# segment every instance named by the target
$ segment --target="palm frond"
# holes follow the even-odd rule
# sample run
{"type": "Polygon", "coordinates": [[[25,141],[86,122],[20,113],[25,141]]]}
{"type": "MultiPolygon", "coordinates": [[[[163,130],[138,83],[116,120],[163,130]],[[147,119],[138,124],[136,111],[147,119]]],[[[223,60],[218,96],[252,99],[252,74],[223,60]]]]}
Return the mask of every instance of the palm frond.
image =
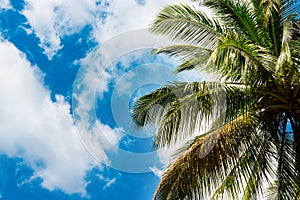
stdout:
{"type": "Polygon", "coordinates": [[[277,72],[278,71],[287,69],[282,69],[283,67],[287,68],[287,64],[289,67],[292,63],[290,45],[290,43],[293,38],[293,36],[295,33],[295,28],[294,28],[292,20],[296,17],[295,16],[294,14],[290,15],[288,19],[285,20],[283,27],[281,50],[281,52],[277,60],[276,67],[277,72]]]}
{"type": "Polygon", "coordinates": [[[214,119],[218,115],[225,115],[223,113],[226,109],[226,97],[224,87],[220,84],[216,82],[193,82],[191,83],[177,83],[172,90],[176,92],[177,99],[169,103],[165,108],[163,113],[161,114],[154,140],[154,147],[159,148],[171,145],[187,136],[192,135],[196,133],[200,133],[202,129],[209,126],[209,121],[214,119]],[[202,124],[205,120],[206,124],[202,124]]]}
{"type": "Polygon", "coordinates": [[[247,88],[241,88],[237,86],[227,86],[226,89],[226,100],[227,98],[226,107],[226,122],[232,120],[238,116],[243,115],[249,112],[251,112],[252,108],[251,102],[256,98],[253,91],[252,91],[247,88]]]}
{"type": "Polygon", "coordinates": [[[256,128],[257,122],[254,118],[241,116],[240,117],[214,131],[209,133],[203,137],[199,137],[188,150],[169,166],[166,172],[165,172],[154,196],[154,200],[181,199],[203,199],[208,194],[212,193],[215,188],[219,187],[220,181],[218,180],[225,178],[232,168],[238,161],[241,154],[247,150],[247,143],[250,141],[249,138],[254,138],[256,134],[256,128]]]}
{"type": "Polygon", "coordinates": [[[201,48],[197,46],[189,44],[176,44],[178,45],[173,45],[154,49],[152,52],[157,54],[162,53],[169,54],[167,55],[178,57],[183,60],[183,64],[179,65],[174,73],[178,73],[186,70],[190,70],[201,67],[206,63],[209,58],[211,53],[212,53],[212,50],[201,48]]]}
{"type": "Polygon", "coordinates": [[[281,0],[262,0],[260,4],[262,5],[260,6],[264,8],[264,14],[265,18],[264,20],[265,24],[268,24],[272,18],[273,17],[281,17],[279,16],[278,15],[283,5],[283,1],[281,0]]]}
{"type": "Polygon", "coordinates": [[[295,166],[295,158],[296,154],[292,145],[284,142],[281,146],[278,159],[278,165],[277,178],[276,182],[278,183],[277,186],[277,190],[279,199],[283,199],[286,200],[291,199],[296,196],[298,195],[299,182],[298,178],[295,166]]]}
{"type": "Polygon", "coordinates": [[[222,30],[220,25],[218,21],[214,19],[210,19],[203,11],[197,10],[193,7],[183,4],[179,4],[177,5],[171,5],[164,7],[156,18],[154,22],[150,28],[150,32],[165,35],[169,37],[174,40],[178,40],[182,42],[187,42],[208,49],[214,49],[216,45],[217,38],[222,35],[222,30]]]}
{"type": "Polygon", "coordinates": [[[229,34],[220,40],[217,47],[212,54],[208,63],[206,69],[210,71],[215,71],[227,77],[231,80],[237,81],[241,81],[246,84],[253,84],[261,81],[265,82],[266,77],[270,77],[269,74],[275,71],[275,67],[274,62],[277,59],[271,55],[268,49],[262,47],[254,44],[250,41],[243,37],[235,34],[229,34]]]}
{"type": "Polygon", "coordinates": [[[279,135],[278,146],[278,156],[277,163],[278,161],[277,172],[277,178],[276,182],[278,183],[277,186],[278,195],[279,199],[290,199],[296,196],[297,196],[297,187],[295,187],[296,183],[299,184],[299,181],[297,181],[297,176],[294,175],[297,174],[295,166],[295,162],[296,156],[295,150],[293,147],[293,142],[289,139],[287,129],[288,117],[285,115],[283,115],[279,117],[281,118],[277,131],[279,135]]]}
{"type": "Polygon", "coordinates": [[[263,14],[263,9],[261,5],[263,0],[251,0],[251,4],[250,5],[255,13],[257,24],[261,24],[263,23],[263,19],[262,12],[263,14]]]}
{"type": "Polygon", "coordinates": [[[154,125],[158,122],[157,121],[162,114],[166,106],[177,99],[176,95],[176,91],[174,91],[174,87],[170,85],[170,86],[163,87],[156,90],[148,94],[147,94],[140,98],[135,102],[133,107],[130,113],[135,126],[137,127],[141,127],[149,125],[154,125]]]}
{"type": "Polygon", "coordinates": [[[279,158],[278,159],[280,160],[277,173],[277,179],[275,179],[271,185],[267,189],[267,193],[266,198],[271,200],[276,199],[282,199],[284,200],[295,199],[295,197],[299,198],[299,181],[297,176],[295,172],[294,159],[295,154],[294,151],[289,144],[288,144],[284,146],[284,151],[286,152],[281,153],[279,158]]]}
{"type": "Polygon", "coordinates": [[[256,24],[257,18],[261,16],[261,13],[257,16],[258,9],[254,10],[252,5],[250,1],[243,1],[221,0],[202,0],[201,5],[205,6],[214,12],[216,16],[221,19],[223,24],[230,29],[230,27],[234,27],[238,34],[242,34],[258,44],[263,45],[266,39],[263,34],[263,32],[259,28],[259,24],[256,24]]]}
{"type": "Polygon", "coordinates": [[[203,199],[211,194],[213,199],[228,197],[228,199],[251,199],[261,197],[271,178],[275,179],[270,188],[273,197],[281,199],[295,199],[300,197],[300,147],[300,35],[299,2],[292,0],[193,0],[208,9],[213,17],[208,17],[201,9],[183,4],[167,6],[161,11],[150,28],[150,32],[167,36],[182,44],[158,48],[154,53],[163,53],[181,58],[183,62],[174,73],[197,68],[210,72],[216,72],[219,76],[221,83],[211,82],[176,83],[170,84],[141,98],[136,103],[132,113],[138,127],[150,124],[157,124],[157,130],[154,140],[154,148],[165,147],[192,136],[197,135],[194,139],[178,150],[174,156],[178,158],[168,168],[164,174],[154,196],[154,200],[196,199],[203,199]],[[292,132],[288,133],[287,124],[291,125],[292,132]]]}
{"type": "Polygon", "coordinates": [[[269,181],[268,174],[274,174],[273,166],[272,161],[272,153],[270,153],[274,147],[272,143],[268,134],[260,133],[256,139],[252,141],[251,145],[257,148],[248,147],[247,151],[240,157],[238,161],[220,185],[212,195],[211,200],[220,198],[224,200],[224,196],[229,197],[226,199],[253,199],[256,195],[257,199],[262,196],[263,190],[262,186],[262,182],[269,181]]]}
{"type": "Polygon", "coordinates": [[[290,84],[297,85],[298,85],[299,76],[300,66],[300,27],[299,25],[295,25],[294,28],[295,32],[293,40],[290,43],[290,47],[291,55],[292,65],[290,65],[290,71],[291,69],[293,73],[291,75],[292,83],[290,84]]]}
{"type": "Polygon", "coordinates": [[[154,139],[154,147],[159,148],[171,145],[189,135],[190,136],[204,131],[210,126],[210,122],[214,122],[217,128],[225,122],[229,121],[242,114],[244,114],[250,110],[250,104],[251,92],[239,85],[227,83],[228,85],[215,82],[175,82],[175,83],[167,85],[142,97],[137,101],[135,103],[131,112],[132,119],[136,126],[139,127],[150,125],[157,125],[157,130],[154,139]]]}
{"type": "Polygon", "coordinates": [[[272,139],[270,139],[268,133],[266,139],[262,139],[261,143],[257,143],[256,145],[257,149],[257,155],[255,161],[249,161],[249,163],[253,164],[252,167],[250,175],[247,181],[246,186],[244,189],[242,199],[244,200],[259,199],[263,197],[264,195],[264,189],[265,185],[270,185],[270,181],[274,175],[275,173],[273,160],[274,158],[275,149],[275,145],[273,144],[272,139]]]}

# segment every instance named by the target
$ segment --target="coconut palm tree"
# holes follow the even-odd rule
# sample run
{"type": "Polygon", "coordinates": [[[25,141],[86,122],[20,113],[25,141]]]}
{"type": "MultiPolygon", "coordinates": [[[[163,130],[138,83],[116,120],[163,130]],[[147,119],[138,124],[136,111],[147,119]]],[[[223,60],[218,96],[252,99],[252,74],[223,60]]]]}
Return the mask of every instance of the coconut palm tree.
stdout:
{"type": "Polygon", "coordinates": [[[202,70],[218,74],[218,80],[198,82],[177,82],[171,83],[143,96],[136,101],[132,110],[132,119],[138,127],[156,124],[157,128],[154,140],[154,148],[169,147],[185,138],[194,137],[176,152],[174,160],[165,171],[154,195],[153,200],[204,199],[259,199],[263,196],[273,199],[300,199],[300,50],[300,23],[297,10],[297,2],[289,0],[198,0],[193,7],[185,4],[170,5],[163,8],[149,29],[153,33],[167,36],[176,41],[175,45],[163,47],[154,50],[155,53],[162,53],[181,58],[183,62],[174,73],[179,73],[185,70],[202,70]]]}

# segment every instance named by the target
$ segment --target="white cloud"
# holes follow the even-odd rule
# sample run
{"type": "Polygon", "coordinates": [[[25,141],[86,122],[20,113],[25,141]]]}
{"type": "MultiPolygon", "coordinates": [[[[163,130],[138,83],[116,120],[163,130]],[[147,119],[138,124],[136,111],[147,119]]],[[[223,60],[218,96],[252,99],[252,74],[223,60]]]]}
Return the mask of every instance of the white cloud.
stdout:
{"type": "MultiPolygon", "coordinates": [[[[44,50],[46,55],[51,59],[54,54],[62,47],[61,38],[67,35],[77,32],[84,26],[88,24],[93,27],[92,38],[99,42],[101,47],[107,52],[101,52],[96,48],[86,56],[87,57],[79,62],[82,66],[94,66],[87,69],[86,75],[78,85],[78,88],[84,87],[84,90],[80,91],[75,98],[81,105],[75,112],[82,117],[77,122],[77,126],[79,127],[82,139],[93,152],[95,157],[99,158],[101,162],[110,163],[104,150],[113,150],[121,138],[122,129],[113,129],[97,120],[91,118],[90,112],[93,111],[93,97],[96,84],[99,96],[108,90],[108,83],[115,75],[104,70],[106,66],[102,63],[108,63],[113,58],[129,51],[136,47],[140,48],[145,47],[150,48],[156,46],[164,45],[169,42],[158,39],[154,39],[148,35],[141,35],[138,31],[136,36],[126,36],[126,34],[121,37],[122,43],[118,40],[106,42],[111,38],[131,30],[147,28],[153,21],[155,16],[164,5],[190,1],[186,0],[169,0],[153,1],[147,0],[143,1],[131,0],[127,0],[126,3],[122,0],[107,0],[99,4],[96,0],[49,0],[45,1],[35,0],[25,0],[26,4],[25,8],[22,12],[26,17],[34,32],[40,40],[40,45],[44,50]],[[108,133],[108,143],[102,141],[103,135],[96,133],[100,130],[108,133]],[[107,14],[106,19],[103,21],[103,11],[107,14]]],[[[161,156],[162,162],[168,156],[161,156]]],[[[133,31],[127,34],[134,34],[133,31]]]]}
{"type": "MultiPolygon", "coordinates": [[[[38,70],[30,65],[14,46],[6,42],[0,41],[0,62],[1,66],[0,81],[0,102],[2,109],[0,113],[0,151],[9,155],[23,158],[26,164],[34,169],[34,178],[43,178],[42,186],[50,190],[59,189],[67,193],[84,193],[87,182],[84,179],[86,172],[96,165],[82,146],[74,127],[70,110],[70,105],[64,101],[63,97],[57,95],[57,102],[53,103],[50,99],[50,92],[42,85],[42,76],[38,70]]],[[[147,28],[161,8],[167,4],[182,2],[188,2],[188,0],[163,0],[159,1],[147,0],[140,1],[134,0],[108,0],[103,3],[98,4],[96,0],[25,0],[25,7],[22,12],[27,19],[34,32],[40,40],[40,45],[50,60],[62,46],[61,38],[79,31],[87,24],[93,27],[92,37],[101,44],[116,35],[139,28],[147,28]],[[102,11],[107,12],[107,18],[103,21],[102,11]]],[[[123,130],[118,128],[114,129],[92,118],[90,112],[94,109],[93,97],[95,86],[98,85],[98,95],[108,90],[108,83],[114,75],[106,72],[104,63],[134,48],[151,47],[165,44],[164,41],[153,39],[148,35],[140,36],[138,31],[137,37],[133,36],[129,37],[125,36],[118,39],[126,39],[131,38],[131,40],[123,40],[122,46],[117,46],[121,42],[117,40],[107,43],[104,49],[108,52],[101,52],[96,48],[88,54],[86,58],[80,61],[81,66],[92,66],[77,86],[85,88],[75,98],[81,105],[75,112],[82,117],[77,121],[78,130],[84,145],[89,146],[97,160],[109,164],[110,161],[105,152],[107,150],[114,151],[120,142],[123,130]]],[[[173,150],[160,152],[159,155],[162,163],[168,163],[173,150]]],[[[11,7],[8,0],[0,0],[0,8],[7,9],[11,7]]],[[[160,176],[161,171],[153,166],[150,170],[160,176]]],[[[111,179],[103,189],[112,185],[117,179],[111,179]]],[[[132,85],[124,85],[123,91],[132,85]]]]}
{"type": "Polygon", "coordinates": [[[155,175],[160,178],[162,175],[164,171],[159,169],[155,167],[150,167],[150,169],[154,175],[155,175]]]}
{"type": "Polygon", "coordinates": [[[0,103],[1,107],[0,118],[0,152],[10,156],[23,158],[24,162],[35,171],[31,179],[38,178],[42,178],[42,186],[50,190],[59,189],[68,194],[75,193],[80,193],[84,194],[86,185],[85,176],[86,172],[95,166],[94,162],[83,147],[75,130],[70,112],[70,105],[64,101],[63,96],[57,96],[57,102],[51,102],[49,90],[45,89],[42,83],[42,75],[36,67],[32,67],[23,55],[11,44],[5,41],[0,41],[0,63],[1,67],[0,80],[0,103]]]}
{"type": "Polygon", "coordinates": [[[84,26],[91,23],[95,19],[95,15],[97,15],[99,10],[101,10],[101,4],[96,4],[97,0],[75,0],[77,1],[69,0],[25,0],[26,5],[22,12],[27,19],[32,28],[41,42],[40,46],[44,49],[46,55],[51,59],[54,54],[62,47],[61,38],[66,35],[72,34],[77,32],[84,26]]]}
{"type": "Polygon", "coordinates": [[[139,1],[135,0],[126,0],[126,3],[124,3],[124,0],[107,0],[110,6],[106,8],[107,13],[110,13],[104,23],[98,20],[94,25],[94,36],[100,43],[112,37],[124,32],[133,30],[137,29],[148,28],[153,21],[155,17],[162,8],[164,6],[168,4],[173,4],[181,2],[182,3],[186,2],[191,2],[187,0],[162,0],[158,1],[150,0],[139,1]],[[144,3],[137,3],[142,2],[144,3]]]}
{"type": "Polygon", "coordinates": [[[11,0],[0,0],[0,9],[10,9],[11,8],[10,1],[11,0]]]}
{"type": "Polygon", "coordinates": [[[77,79],[74,84],[73,97],[74,107],[73,105],[74,118],[78,132],[80,136],[83,143],[91,155],[99,162],[109,165],[111,160],[106,156],[105,150],[112,151],[116,151],[119,143],[122,137],[123,130],[120,128],[112,128],[109,126],[100,122],[95,114],[95,89],[98,85],[100,87],[98,89],[104,92],[108,90],[108,82],[112,76],[110,74],[104,71],[103,65],[101,65],[102,61],[98,62],[98,54],[89,54],[87,57],[79,62],[82,66],[77,76],[77,79]]]}
{"type": "Polygon", "coordinates": [[[114,178],[110,180],[103,186],[102,190],[103,189],[104,190],[110,187],[115,183],[117,179],[115,178],[114,178]]]}
{"type": "MultiPolygon", "coordinates": [[[[75,95],[75,100],[78,101],[78,105],[73,112],[79,115],[81,119],[87,119],[83,124],[87,124],[95,119],[94,112],[95,98],[97,97],[103,100],[103,94],[109,90],[109,83],[114,84],[114,90],[111,99],[105,99],[110,102],[113,116],[116,123],[126,131],[130,129],[128,122],[130,121],[128,113],[128,105],[129,99],[135,90],[147,84],[156,84],[161,85],[176,80],[184,80],[199,79],[194,72],[186,73],[176,77],[172,75],[173,69],[169,66],[176,63],[174,60],[163,56],[155,59],[145,52],[146,49],[150,49],[154,46],[159,44],[164,45],[170,43],[162,38],[151,35],[144,30],[137,30],[121,34],[106,41],[92,51],[83,59],[77,62],[82,66],[77,77],[78,81],[74,84],[77,89],[73,91],[75,95]],[[138,66],[133,69],[129,68],[135,61],[138,66]],[[116,65],[117,63],[122,65],[116,65]]],[[[174,153],[174,148],[165,150],[158,153],[160,161],[166,166],[170,161],[170,155],[174,153]]],[[[99,144],[101,140],[92,138],[100,137],[92,132],[98,131],[95,129],[89,132],[81,131],[84,138],[91,138],[89,140],[99,144]]],[[[94,157],[103,157],[97,148],[97,144],[88,143],[87,145],[94,157]]],[[[118,139],[121,138],[122,130],[112,129],[98,121],[98,125],[106,127],[112,132],[116,133],[118,139]]],[[[106,114],[101,112],[101,108],[98,108],[102,116],[106,114]]],[[[146,170],[150,171],[149,166],[147,166],[146,170]]],[[[99,128],[103,133],[103,128],[99,128]]],[[[94,127],[93,123],[89,124],[94,127]]],[[[154,134],[151,131],[150,135],[154,134]]],[[[105,159],[109,162],[111,160],[105,159]]]]}
{"type": "MultiPolygon", "coordinates": [[[[51,59],[62,46],[61,42],[61,38],[67,35],[77,32],[86,25],[91,25],[93,28],[93,36],[97,41],[101,43],[110,38],[121,33],[135,29],[146,28],[153,22],[155,16],[162,7],[167,4],[171,4],[181,2],[190,2],[187,0],[177,0],[145,1],[127,0],[126,3],[122,0],[108,0],[104,1],[92,0],[48,0],[44,1],[36,0],[25,0],[26,6],[22,12],[27,19],[33,30],[40,40],[40,45],[44,50],[45,54],[51,59]]],[[[7,0],[3,0],[2,1],[7,2],[7,0]]]]}
{"type": "MultiPolygon", "coordinates": [[[[111,178],[111,179],[107,177],[102,176],[104,175],[98,174],[97,176],[100,180],[105,182],[106,183],[102,188],[102,190],[104,190],[112,186],[117,180],[117,178],[111,178]]],[[[120,176],[119,174],[118,176],[120,176]]]]}

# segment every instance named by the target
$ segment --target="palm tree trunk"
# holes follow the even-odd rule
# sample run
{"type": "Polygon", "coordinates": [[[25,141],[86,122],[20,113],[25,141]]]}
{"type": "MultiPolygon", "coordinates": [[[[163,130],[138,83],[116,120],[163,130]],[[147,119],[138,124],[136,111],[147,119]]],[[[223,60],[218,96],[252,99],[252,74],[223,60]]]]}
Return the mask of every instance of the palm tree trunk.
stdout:
{"type": "Polygon", "coordinates": [[[300,159],[300,132],[298,129],[298,132],[294,132],[294,140],[296,148],[296,156],[297,154],[296,158],[297,162],[296,161],[297,167],[297,169],[300,169],[300,161],[299,163],[300,159]]]}
{"type": "MultiPolygon", "coordinates": [[[[297,196],[299,196],[300,194],[300,132],[298,128],[297,132],[294,132],[294,139],[296,151],[296,165],[297,177],[296,181],[297,181],[297,196]]],[[[296,197],[295,199],[297,199],[296,197]]]]}
{"type": "MultiPolygon", "coordinates": [[[[294,140],[296,155],[295,166],[297,174],[296,175],[297,192],[297,196],[299,196],[300,194],[300,125],[296,120],[296,122],[292,119],[290,117],[290,120],[294,136],[294,140]]],[[[295,200],[298,199],[296,196],[295,200]]]]}
{"type": "Polygon", "coordinates": [[[279,162],[278,171],[278,200],[280,200],[285,199],[281,196],[283,195],[282,191],[284,186],[283,185],[282,183],[283,179],[283,160],[285,152],[284,152],[285,147],[286,135],[286,130],[288,117],[285,114],[284,119],[282,126],[281,142],[280,147],[279,155],[279,159],[278,164],[279,162]]]}

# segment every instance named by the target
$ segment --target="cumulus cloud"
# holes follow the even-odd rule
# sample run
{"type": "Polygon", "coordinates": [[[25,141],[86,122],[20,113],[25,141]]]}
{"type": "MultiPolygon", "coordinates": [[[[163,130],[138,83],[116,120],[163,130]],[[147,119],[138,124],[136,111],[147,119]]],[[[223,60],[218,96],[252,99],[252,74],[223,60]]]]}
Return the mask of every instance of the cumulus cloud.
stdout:
{"type": "MultiPolygon", "coordinates": [[[[190,1],[186,0],[163,0],[159,1],[141,0],[127,0],[126,3],[122,0],[108,0],[104,1],[92,0],[49,0],[45,1],[35,0],[25,0],[25,7],[22,12],[31,26],[33,31],[40,40],[40,45],[50,60],[62,46],[61,40],[65,35],[69,35],[77,32],[85,26],[89,24],[92,28],[91,38],[100,43],[101,48],[106,50],[101,52],[97,47],[78,63],[86,68],[85,74],[80,82],[73,84],[79,89],[74,98],[80,106],[73,112],[80,117],[76,118],[76,124],[80,131],[81,139],[85,141],[85,145],[89,146],[96,155],[93,155],[102,162],[109,163],[110,161],[106,155],[105,150],[114,150],[122,136],[122,129],[112,128],[102,123],[91,114],[94,110],[94,105],[93,98],[95,86],[97,85],[97,93],[100,97],[104,92],[108,91],[108,83],[116,75],[104,70],[107,64],[122,53],[127,52],[133,48],[152,47],[164,45],[169,42],[147,35],[140,35],[141,32],[127,32],[137,29],[145,29],[152,23],[155,16],[164,5],[190,1]],[[122,42],[109,39],[126,32],[132,36],[124,35],[119,38],[122,42]],[[99,134],[99,129],[103,133],[111,133],[103,135],[99,134]],[[137,33],[136,37],[131,34],[137,33]]],[[[168,156],[161,156],[163,163],[168,156]]],[[[112,68],[110,72],[115,71],[112,68]]]]}
{"type": "Polygon", "coordinates": [[[10,156],[23,158],[24,162],[35,171],[31,179],[42,178],[42,186],[50,190],[59,189],[68,194],[75,193],[80,193],[84,194],[86,185],[85,176],[86,172],[95,166],[94,162],[83,147],[75,130],[70,112],[70,105],[66,102],[62,96],[56,95],[57,102],[52,102],[50,98],[50,92],[43,86],[42,79],[42,75],[36,67],[30,66],[24,55],[19,52],[12,44],[1,40],[0,45],[0,63],[1,67],[0,80],[0,103],[1,107],[0,118],[0,152],[10,156]]]}
{"type": "MultiPolygon", "coordinates": [[[[92,26],[93,30],[92,37],[97,41],[101,43],[106,40],[120,33],[136,29],[147,28],[153,20],[155,16],[162,7],[167,4],[182,2],[188,2],[188,0],[163,0],[159,1],[133,0],[127,0],[125,4],[123,0],[108,0],[104,1],[94,0],[49,0],[45,1],[35,0],[25,0],[25,7],[22,12],[27,19],[34,32],[40,40],[40,46],[44,49],[44,53],[51,59],[62,46],[61,39],[63,37],[77,32],[86,25],[92,26]]],[[[8,0],[0,0],[4,2],[8,2],[8,0]]]]}
{"type": "Polygon", "coordinates": [[[25,7],[22,12],[27,19],[33,30],[37,36],[40,40],[40,45],[44,50],[45,54],[51,59],[56,52],[62,47],[61,40],[62,37],[78,32],[82,27],[93,22],[101,10],[102,4],[96,3],[99,1],[93,0],[48,0],[44,1],[36,0],[25,0],[25,7]]]}
{"type": "Polygon", "coordinates": [[[0,0],[0,9],[10,9],[11,8],[10,1],[8,0],[0,0]]]}
{"type": "Polygon", "coordinates": [[[96,21],[94,24],[94,31],[93,33],[96,40],[102,42],[114,36],[124,32],[133,30],[137,29],[148,28],[153,21],[158,12],[162,9],[162,7],[168,4],[173,4],[181,2],[182,3],[191,1],[187,0],[162,0],[158,1],[150,0],[127,0],[125,4],[123,0],[108,0],[109,6],[105,9],[108,14],[104,24],[100,21],[96,21]]]}

